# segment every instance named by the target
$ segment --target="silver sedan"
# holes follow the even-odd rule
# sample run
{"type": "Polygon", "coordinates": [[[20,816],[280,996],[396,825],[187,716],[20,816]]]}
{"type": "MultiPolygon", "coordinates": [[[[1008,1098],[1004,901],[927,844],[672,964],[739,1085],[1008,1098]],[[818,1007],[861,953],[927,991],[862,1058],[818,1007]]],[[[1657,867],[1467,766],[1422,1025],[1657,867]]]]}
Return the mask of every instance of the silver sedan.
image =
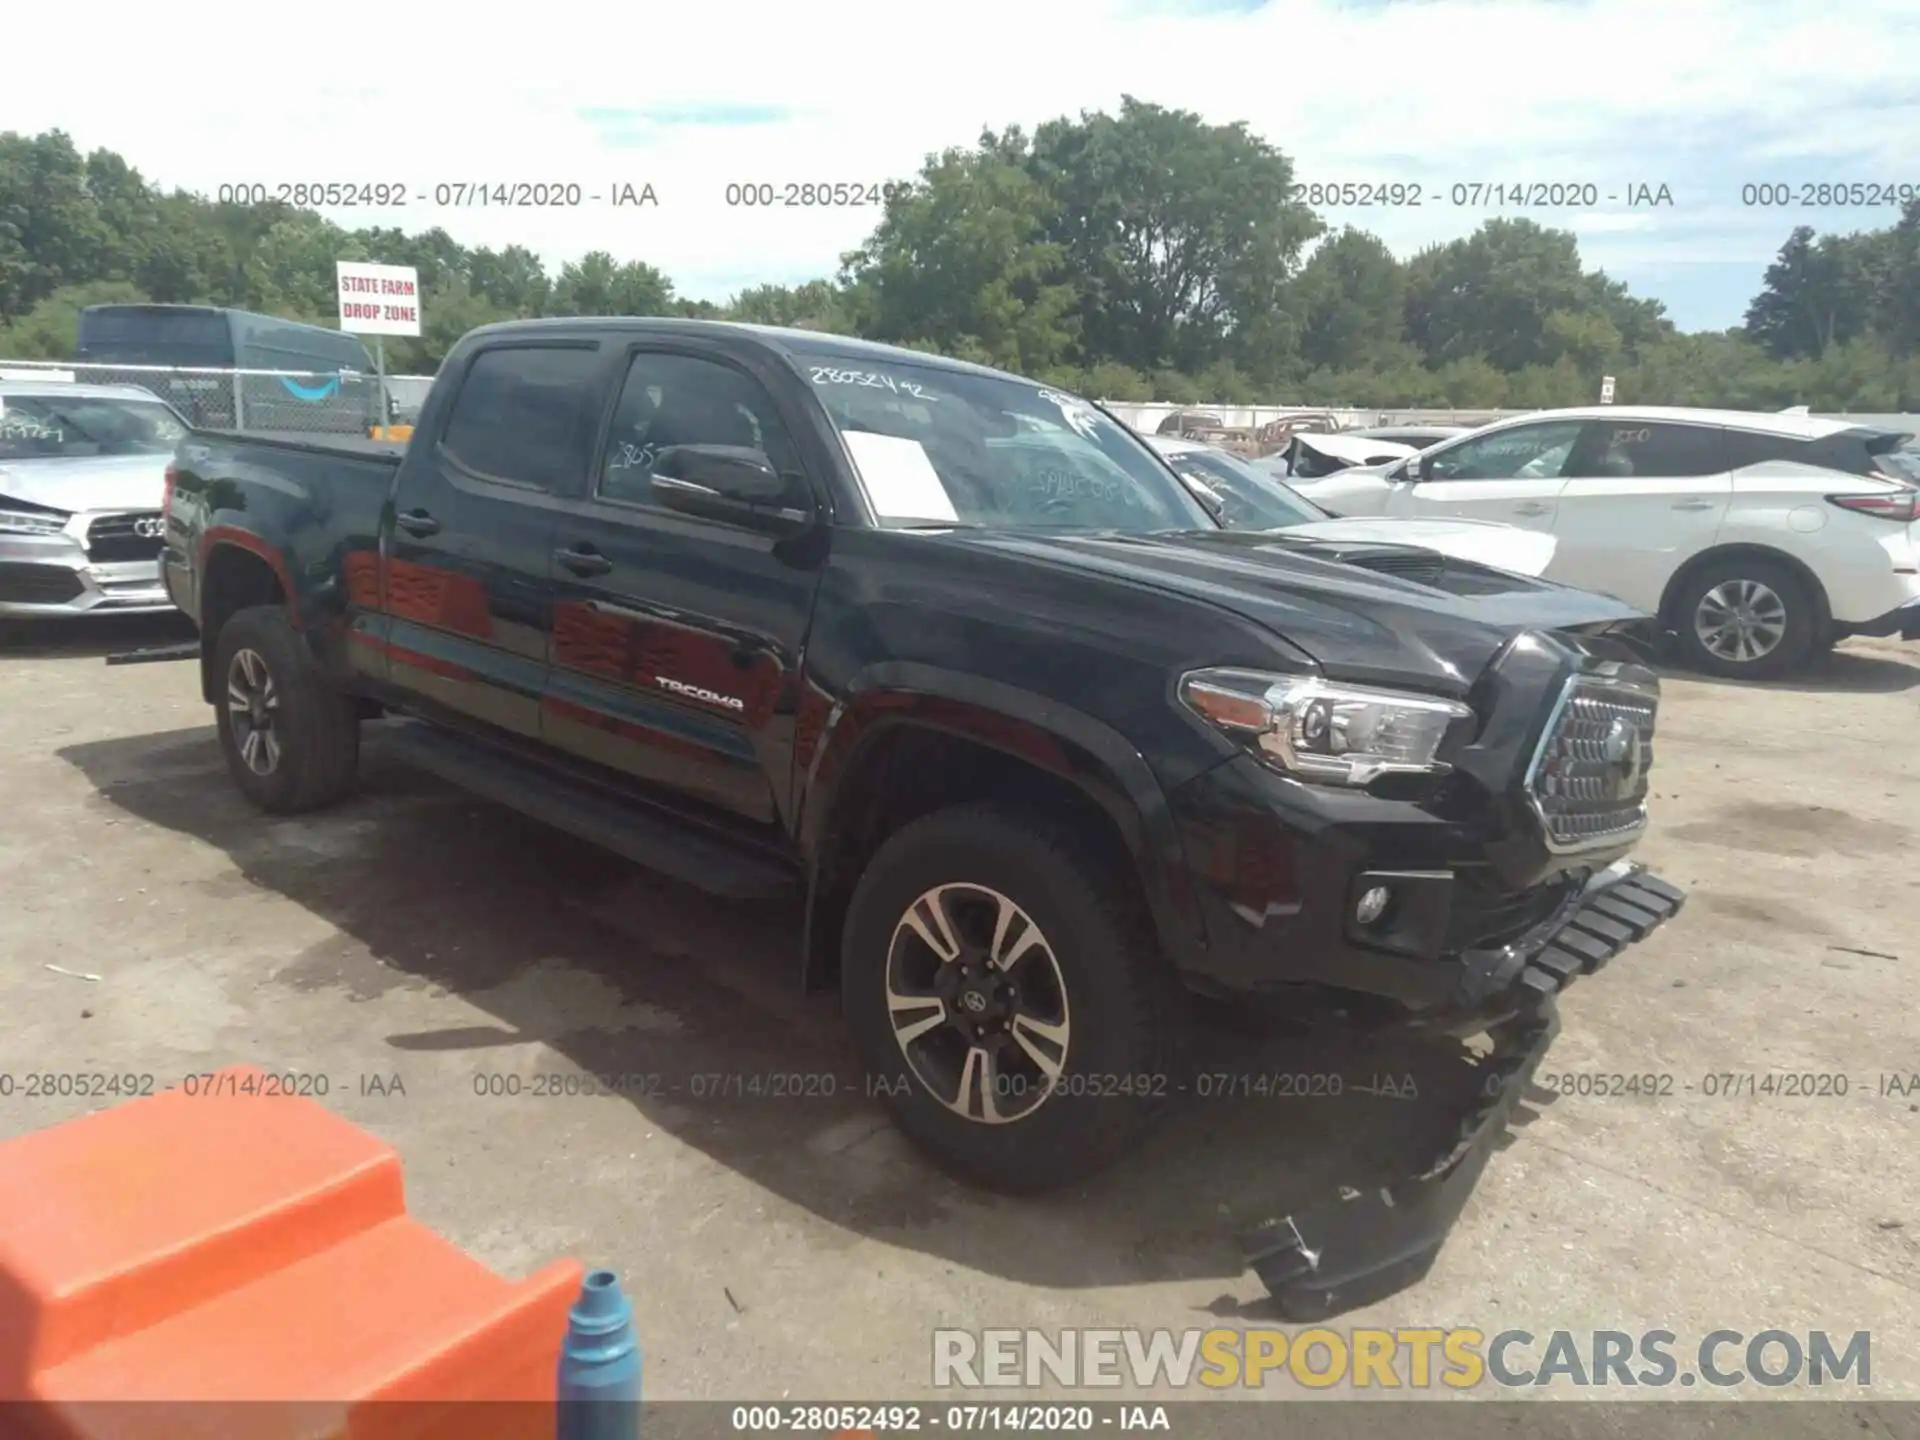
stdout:
{"type": "Polygon", "coordinates": [[[142,388],[33,381],[0,381],[0,617],[19,618],[160,612],[174,609],[159,576],[166,469],[188,426],[176,411],[142,388]]]}

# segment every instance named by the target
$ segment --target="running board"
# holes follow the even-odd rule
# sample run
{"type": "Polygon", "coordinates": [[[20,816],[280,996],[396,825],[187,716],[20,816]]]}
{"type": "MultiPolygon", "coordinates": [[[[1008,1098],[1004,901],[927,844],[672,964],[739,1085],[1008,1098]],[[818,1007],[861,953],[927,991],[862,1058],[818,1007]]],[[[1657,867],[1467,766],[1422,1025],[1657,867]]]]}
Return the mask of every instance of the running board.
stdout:
{"type": "Polygon", "coordinates": [[[198,639],[173,645],[150,647],[108,654],[104,659],[107,666],[195,659],[201,655],[201,642],[198,639]]]}
{"type": "Polygon", "coordinates": [[[419,722],[405,722],[383,737],[382,749],[465,790],[612,851],[636,863],[720,897],[735,899],[776,899],[795,893],[799,873],[770,857],[759,856],[702,827],[652,815],[582,781],[458,732],[419,722]]]}

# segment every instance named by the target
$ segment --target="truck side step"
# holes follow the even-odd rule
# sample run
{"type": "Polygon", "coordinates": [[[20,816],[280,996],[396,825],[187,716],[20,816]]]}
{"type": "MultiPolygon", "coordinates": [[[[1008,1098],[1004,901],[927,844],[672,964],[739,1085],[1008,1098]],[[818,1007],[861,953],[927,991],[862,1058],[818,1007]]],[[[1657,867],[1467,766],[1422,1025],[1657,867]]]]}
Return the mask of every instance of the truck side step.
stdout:
{"type": "Polygon", "coordinates": [[[800,874],[769,855],[759,855],[706,828],[650,814],[584,782],[498,747],[440,727],[409,721],[394,727],[383,739],[384,750],[467,791],[603,847],[641,865],[721,897],[735,899],[775,899],[796,893],[800,874]]]}
{"type": "Polygon", "coordinates": [[[201,640],[196,640],[169,645],[149,647],[108,654],[105,658],[105,664],[111,666],[196,659],[201,655],[201,640]]]}

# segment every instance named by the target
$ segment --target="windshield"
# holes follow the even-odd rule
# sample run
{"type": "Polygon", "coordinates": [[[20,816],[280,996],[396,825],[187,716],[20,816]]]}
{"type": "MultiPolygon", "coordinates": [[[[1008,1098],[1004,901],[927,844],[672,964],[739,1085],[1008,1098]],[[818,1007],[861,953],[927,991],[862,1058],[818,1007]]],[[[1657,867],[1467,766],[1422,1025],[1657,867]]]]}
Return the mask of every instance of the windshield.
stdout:
{"type": "Polygon", "coordinates": [[[235,352],[231,324],[225,311],[188,308],[109,305],[84,309],[79,317],[76,349],[77,359],[106,363],[218,368],[234,366],[235,352]]]}
{"type": "Polygon", "coordinates": [[[1130,432],[1082,399],[1025,381],[885,358],[815,353],[802,356],[802,368],[846,442],[870,502],[883,527],[902,528],[949,524],[998,529],[1143,531],[1217,528],[1211,516],[1130,432]]]}
{"type": "Polygon", "coordinates": [[[1221,498],[1224,505],[1224,519],[1229,528],[1263,530],[1280,528],[1325,519],[1327,513],[1273,477],[1234,456],[1214,451],[1182,451],[1166,454],[1167,462],[1178,472],[1205,485],[1221,498]]]}
{"type": "Polygon", "coordinates": [[[187,427],[159,401],[46,394],[0,394],[0,460],[170,454],[187,432],[187,427]]]}

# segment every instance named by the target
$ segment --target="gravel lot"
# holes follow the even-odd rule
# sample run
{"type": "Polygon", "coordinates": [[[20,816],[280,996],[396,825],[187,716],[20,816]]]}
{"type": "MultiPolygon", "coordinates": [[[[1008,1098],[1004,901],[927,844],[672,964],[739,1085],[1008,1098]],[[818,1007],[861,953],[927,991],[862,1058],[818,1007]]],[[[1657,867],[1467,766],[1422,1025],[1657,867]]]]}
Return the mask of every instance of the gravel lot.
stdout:
{"type": "MultiPolygon", "coordinates": [[[[929,1392],[932,1326],[1174,1326],[1270,1319],[1230,1240],[1236,1227],[1321,1193],[1353,1150],[1387,1154],[1419,1103],[1357,1097],[1203,1107],[1122,1172],[1085,1192],[1020,1203],[970,1194],[922,1166],[858,1090],[830,1001],[797,999],[794,914],[718,904],[386,762],[371,740],[360,795],[323,816],[273,822],[247,809],[226,779],[190,664],[103,667],[107,650],[179,638],[177,626],[124,623],[15,644],[0,659],[0,711],[5,717],[0,1073],[130,1071],[170,1078],[240,1060],[328,1077],[332,1106],[398,1146],[415,1214],[502,1272],[519,1275],[568,1252],[620,1270],[640,1312],[650,1398],[893,1398],[929,1392]],[[695,1077],[746,1073],[839,1076],[830,1098],[694,1097],[695,1077]],[[534,1097],[532,1076],[579,1071],[664,1074],[680,1094],[534,1097]]],[[[1336,1323],[1534,1329],[1873,1331],[1873,1398],[1920,1398],[1920,1095],[1883,1093],[1919,1071],[1920,647],[1856,641],[1813,679],[1757,690],[1671,677],[1655,768],[1655,826],[1641,854],[1692,894],[1681,918],[1568,995],[1551,1073],[1671,1075],[1666,1096],[1540,1094],[1491,1168],[1434,1271],[1422,1284],[1336,1323]],[[1847,1095],[1715,1094],[1709,1075],[1843,1075],[1847,1095]]],[[[89,1102],[27,1097],[0,1098],[0,1134],[67,1119],[89,1102]]],[[[1220,1054],[1245,1054],[1249,1037],[1222,1031],[1220,1054]]]]}

